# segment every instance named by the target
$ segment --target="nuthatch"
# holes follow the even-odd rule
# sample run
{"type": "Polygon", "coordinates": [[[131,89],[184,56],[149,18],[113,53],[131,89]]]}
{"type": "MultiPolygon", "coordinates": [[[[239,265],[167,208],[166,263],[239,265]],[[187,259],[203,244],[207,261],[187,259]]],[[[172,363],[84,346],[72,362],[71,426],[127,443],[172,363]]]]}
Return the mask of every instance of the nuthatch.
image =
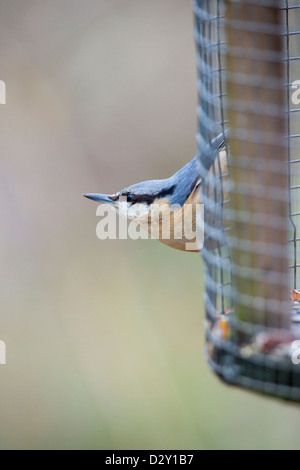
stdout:
{"type": "Polygon", "coordinates": [[[166,179],[141,182],[126,188],[113,195],[99,194],[83,194],[88,198],[101,203],[113,205],[118,211],[120,215],[124,215],[152,234],[156,230],[158,240],[171,247],[183,251],[191,251],[196,252],[200,251],[197,243],[196,224],[197,204],[201,204],[200,188],[203,177],[210,171],[218,153],[221,164],[221,171],[227,173],[227,163],[225,148],[224,136],[220,135],[211,141],[210,145],[204,144],[200,154],[195,156],[192,160],[171,177],[166,179]],[[182,218],[190,215],[191,222],[188,232],[182,233],[182,218]],[[170,232],[168,238],[162,237],[164,221],[169,221],[170,232]],[[193,244],[194,249],[186,249],[193,244]],[[150,210],[155,206],[157,211],[150,210]]]}

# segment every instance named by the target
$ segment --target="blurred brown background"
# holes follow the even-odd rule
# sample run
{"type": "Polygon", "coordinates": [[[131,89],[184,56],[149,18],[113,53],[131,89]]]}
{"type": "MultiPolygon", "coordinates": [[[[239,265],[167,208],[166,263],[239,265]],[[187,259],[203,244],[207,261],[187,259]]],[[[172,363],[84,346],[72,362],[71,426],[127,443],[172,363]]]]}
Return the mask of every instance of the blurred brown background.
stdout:
{"type": "Polygon", "coordinates": [[[99,241],[96,237],[96,205],[81,196],[83,192],[113,192],[140,180],[169,176],[194,156],[196,145],[196,72],[190,2],[177,0],[0,0],[0,78],[7,84],[7,105],[0,105],[1,131],[1,309],[0,338],[7,344],[7,366],[0,366],[0,445],[2,449],[19,448],[180,449],[299,448],[299,412],[297,408],[224,387],[208,370],[203,351],[203,281],[202,262],[199,256],[174,251],[154,241],[99,241]]]}

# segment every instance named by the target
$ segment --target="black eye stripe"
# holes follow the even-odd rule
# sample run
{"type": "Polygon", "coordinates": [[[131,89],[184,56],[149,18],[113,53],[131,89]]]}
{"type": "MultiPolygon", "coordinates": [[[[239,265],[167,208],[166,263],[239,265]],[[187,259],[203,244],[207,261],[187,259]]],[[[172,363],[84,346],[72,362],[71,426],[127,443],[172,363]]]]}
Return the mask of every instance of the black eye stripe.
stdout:
{"type": "Polygon", "coordinates": [[[156,196],[158,198],[162,198],[167,196],[171,196],[174,192],[176,187],[176,185],[174,185],[170,187],[159,192],[156,196]]]}
{"type": "Polygon", "coordinates": [[[125,193],[124,192],[122,196],[126,197],[129,203],[130,201],[132,204],[141,203],[145,203],[149,205],[150,205],[157,199],[161,199],[165,197],[170,196],[174,193],[176,186],[174,185],[170,187],[162,190],[154,194],[141,194],[125,193]]]}
{"type": "Polygon", "coordinates": [[[152,195],[143,194],[139,195],[131,194],[130,195],[126,195],[128,201],[131,202],[133,203],[131,204],[141,203],[152,204],[156,198],[156,196],[152,195]]]}

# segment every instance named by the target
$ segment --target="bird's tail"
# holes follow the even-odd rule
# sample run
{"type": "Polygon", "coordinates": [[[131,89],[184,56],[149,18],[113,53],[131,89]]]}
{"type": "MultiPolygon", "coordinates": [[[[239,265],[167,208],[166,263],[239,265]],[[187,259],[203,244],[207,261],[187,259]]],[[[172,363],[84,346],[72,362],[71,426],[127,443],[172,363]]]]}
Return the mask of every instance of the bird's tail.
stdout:
{"type": "Polygon", "coordinates": [[[203,138],[201,138],[201,142],[198,142],[200,149],[198,155],[199,168],[199,172],[202,178],[205,177],[209,170],[213,164],[216,158],[219,153],[219,151],[225,149],[228,140],[229,134],[229,130],[226,130],[213,139],[211,141],[209,144],[205,142],[203,138]]]}
{"type": "Polygon", "coordinates": [[[211,141],[211,145],[212,147],[217,149],[220,150],[224,149],[228,141],[229,135],[229,130],[227,129],[216,137],[211,141]]]}

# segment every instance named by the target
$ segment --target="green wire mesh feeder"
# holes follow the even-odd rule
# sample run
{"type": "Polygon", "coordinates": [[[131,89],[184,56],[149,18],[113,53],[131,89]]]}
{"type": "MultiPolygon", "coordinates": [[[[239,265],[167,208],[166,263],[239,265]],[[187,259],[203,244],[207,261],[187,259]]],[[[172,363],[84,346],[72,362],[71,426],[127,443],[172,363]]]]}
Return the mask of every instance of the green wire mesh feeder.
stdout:
{"type": "Polygon", "coordinates": [[[202,201],[205,209],[205,240],[202,252],[206,270],[205,293],[207,356],[212,370],[225,382],[268,395],[300,402],[300,291],[298,254],[300,238],[297,233],[300,210],[300,164],[300,101],[296,81],[300,76],[300,2],[280,0],[195,0],[194,5],[199,97],[198,118],[198,152],[218,134],[230,135],[226,150],[218,156],[208,176],[203,173],[202,201]]]}

